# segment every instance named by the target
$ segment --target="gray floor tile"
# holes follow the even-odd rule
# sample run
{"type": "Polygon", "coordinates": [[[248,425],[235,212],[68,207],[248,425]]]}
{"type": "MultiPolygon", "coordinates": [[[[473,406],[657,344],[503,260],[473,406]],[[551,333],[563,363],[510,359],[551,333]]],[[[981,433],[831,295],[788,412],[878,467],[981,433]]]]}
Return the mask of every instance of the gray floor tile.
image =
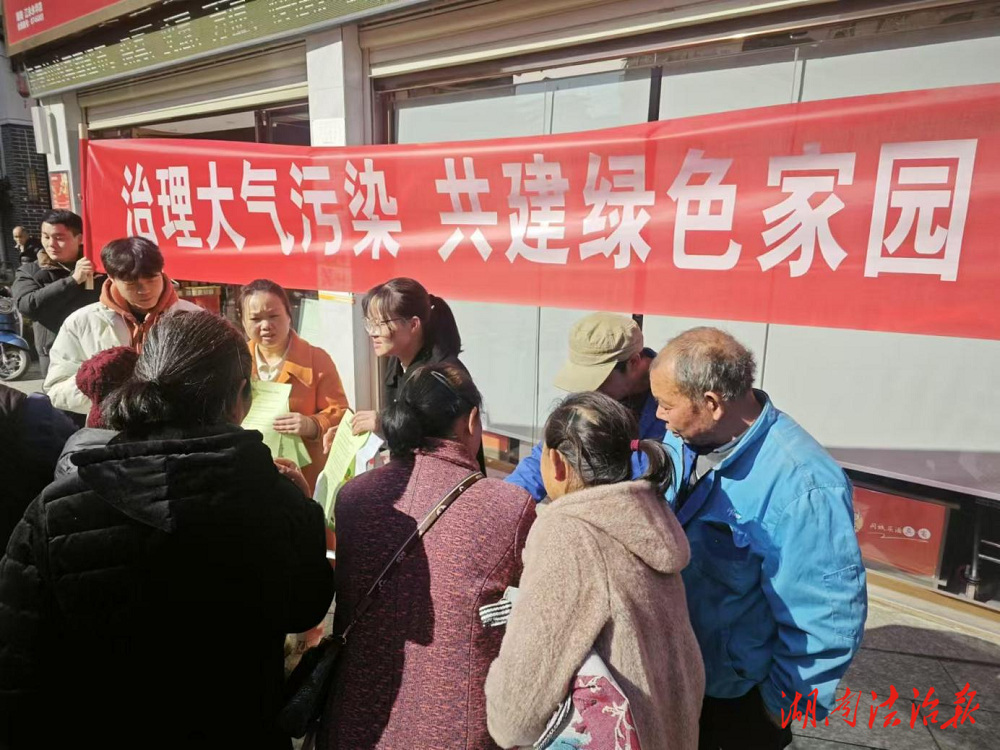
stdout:
{"type": "Polygon", "coordinates": [[[924,629],[949,629],[942,627],[937,627],[918,617],[898,610],[894,608],[875,604],[870,604],[866,621],[866,637],[874,631],[893,626],[899,626],[914,627],[924,629]]]}
{"type": "Polygon", "coordinates": [[[922,621],[914,617],[882,610],[875,618],[875,625],[870,614],[862,646],[869,649],[953,659],[957,658],[994,664],[1000,667],[1000,645],[962,633],[947,631],[946,626],[930,620],[922,621]]]}
{"type": "Polygon", "coordinates": [[[941,662],[934,658],[869,650],[862,648],[857,654],[851,666],[840,683],[840,687],[867,693],[874,691],[879,695],[888,696],[890,685],[895,686],[897,693],[907,699],[912,698],[912,691],[915,687],[921,696],[925,695],[930,686],[935,688],[935,694],[943,699],[942,694],[950,697],[957,689],[954,681],[941,662]]]}
{"type": "MultiPolygon", "coordinates": [[[[967,682],[977,693],[977,698],[984,709],[996,711],[1000,711],[1000,666],[975,664],[943,660],[941,664],[946,669],[956,686],[956,691],[961,689],[967,682]]],[[[954,702],[954,696],[949,696],[949,701],[954,702]]]]}
{"type": "Polygon", "coordinates": [[[971,714],[976,720],[974,724],[969,720],[957,727],[942,728],[942,724],[953,716],[954,712],[946,713],[939,710],[937,726],[931,724],[930,731],[940,750],[995,750],[1000,747],[1000,713],[980,709],[971,714]]]}
{"type": "MultiPolygon", "coordinates": [[[[911,713],[914,705],[904,696],[899,696],[891,709],[878,709],[872,727],[868,727],[873,703],[870,693],[852,699],[849,719],[856,721],[854,726],[849,725],[839,713],[830,715],[828,725],[824,722],[817,722],[816,728],[809,725],[802,727],[801,720],[793,725],[793,733],[798,736],[835,742],[846,743],[868,748],[890,749],[903,748],[907,750],[937,750],[933,738],[918,713],[914,727],[910,729],[911,713]],[[890,710],[895,711],[900,726],[883,726],[890,710]]],[[[874,702],[875,706],[884,699],[877,698],[874,702]]]]}

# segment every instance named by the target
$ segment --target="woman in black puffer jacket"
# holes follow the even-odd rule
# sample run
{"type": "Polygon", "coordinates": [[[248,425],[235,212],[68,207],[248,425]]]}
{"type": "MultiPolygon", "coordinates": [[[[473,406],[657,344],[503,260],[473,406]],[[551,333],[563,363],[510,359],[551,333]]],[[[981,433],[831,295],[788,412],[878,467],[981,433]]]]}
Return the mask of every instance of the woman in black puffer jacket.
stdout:
{"type": "Polygon", "coordinates": [[[259,434],[237,427],[249,407],[251,362],[242,336],[228,322],[208,313],[185,312],[166,315],[151,332],[132,378],[103,404],[106,423],[121,433],[105,447],[73,455],[79,474],[54,482],[29,506],[0,565],[0,747],[289,748],[274,721],[282,699],[284,634],[308,630],[325,616],[333,593],[333,573],[327,561],[322,510],[298,488],[299,472],[276,467],[259,434]]]}

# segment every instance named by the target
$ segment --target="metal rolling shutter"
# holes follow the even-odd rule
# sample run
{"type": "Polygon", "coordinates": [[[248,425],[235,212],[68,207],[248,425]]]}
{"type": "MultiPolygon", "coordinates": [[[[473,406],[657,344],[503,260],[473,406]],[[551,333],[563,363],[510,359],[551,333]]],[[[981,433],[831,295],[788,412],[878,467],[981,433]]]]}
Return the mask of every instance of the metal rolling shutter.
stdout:
{"type": "Polygon", "coordinates": [[[308,96],[305,45],[300,43],[247,54],[226,60],[206,62],[200,65],[165,71],[121,84],[96,89],[79,94],[79,102],[89,129],[96,130],[208,115],[225,111],[254,109],[304,98],[308,96]]]}

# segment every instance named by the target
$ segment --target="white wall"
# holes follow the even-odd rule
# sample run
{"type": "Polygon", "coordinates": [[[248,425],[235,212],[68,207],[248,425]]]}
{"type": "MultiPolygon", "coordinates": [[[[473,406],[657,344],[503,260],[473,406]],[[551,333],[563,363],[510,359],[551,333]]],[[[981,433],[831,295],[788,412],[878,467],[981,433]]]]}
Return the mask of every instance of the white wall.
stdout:
{"type": "Polygon", "coordinates": [[[403,144],[485,139],[499,136],[508,137],[539,135],[544,132],[545,98],[544,86],[528,84],[476,94],[465,94],[428,99],[420,98],[400,102],[397,106],[396,142],[403,144]]]}
{"type": "MultiPolygon", "coordinates": [[[[789,412],[827,446],[850,448],[1000,451],[1000,391],[992,386],[1000,363],[1000,342],[902,334],[646,316],[647,342],[666,338],[691,325],[715,325],[728,330],[754,350],[758,359],[758,383],[770,393],[779,407],[789,412]]],[[[864,49],[854,40],[802,47],[796,57],[791,50],[740,56],[749,65],[724,70],[707,63],[701,71],[684,64],[664,71],[660,117],[678,117],[800,100],[811,100],[1000,81],[1000,38],[992,37],[882,50],[864,49]]],[[[1000,314],[999,306],[983,314],[1000,314]]]]}
{"type": "Polygon", "coordinates": [[[79,126],[82,121],[82,113],[75,93],[68,93],[63,95],[39,100],[42,121],[48,131],[49,149],[46,155],[48,172],[64,171],[69,174],[71,190],[71,210],[81,213],[80,189],[81,181],[79,158],[79,126]]]}
{"type": "Polygon", "coordinates": [[[681,63],[665,65],[661,85],[660,119],[671,119],[789,103],[795,101],[797,85],[795,50],[791,48],[740,55],[738,61],[730,58],[712,63],[681,63]]]}
{"type": "Polygon", "coordinates": [[[462,336],[464,350],[461,357],[484,397],[484,428],[489,431],[530,441],[534,432],[535,392],[538,368],[538,308],[518,305],[450,301],[462,336]]]}
{"type": "Polygon", "coordinates": [[[18,91],[16,77],[11,68],[11,64],[4,45],[0,40],[0,124],[14,123],[32,125],[31,111],[32,99],[22,98],[18,91]]]}
{"type": "Polygon", "coordinates": [[[958,451],[1000,451],[1000,402],[996,373],[1000,373],[1000,342],[877,332],[771,325],[769,332],[763,385],[781,409],[792,415],[825,445],[829,447],[958,451]]]}
{"type": "Polygon", "coordinates": [[[803,48],[804,76],[802,87],[802,101],[955,86],[1000,82],[1000,37],[986,37],[885,50],[863,51],[834,55],[833,52],[849,49],[849,43],[814,45],[803,48]]]}

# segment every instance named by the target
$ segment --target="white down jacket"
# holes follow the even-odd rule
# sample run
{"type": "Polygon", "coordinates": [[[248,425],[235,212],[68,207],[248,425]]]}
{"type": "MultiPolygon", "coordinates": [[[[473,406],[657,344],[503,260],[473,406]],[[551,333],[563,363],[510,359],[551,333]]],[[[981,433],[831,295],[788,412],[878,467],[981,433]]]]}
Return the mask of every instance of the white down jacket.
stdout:
{"type": "MultiPolygon", "coordinates": [[[[121,315],[99,301],[76,310],[63,322],[50,352],[50,365],[43,387],[54,407],[86,415],[90,411],[91,401],[77,387],[75,378],[78,370],[84,362],[101,351],[118,346],[127,346],[131,343],[128,328],[121,315]]],[[[168,310],[194,311],[202,309],[186,300],[180,300],[168,310]]]]}

